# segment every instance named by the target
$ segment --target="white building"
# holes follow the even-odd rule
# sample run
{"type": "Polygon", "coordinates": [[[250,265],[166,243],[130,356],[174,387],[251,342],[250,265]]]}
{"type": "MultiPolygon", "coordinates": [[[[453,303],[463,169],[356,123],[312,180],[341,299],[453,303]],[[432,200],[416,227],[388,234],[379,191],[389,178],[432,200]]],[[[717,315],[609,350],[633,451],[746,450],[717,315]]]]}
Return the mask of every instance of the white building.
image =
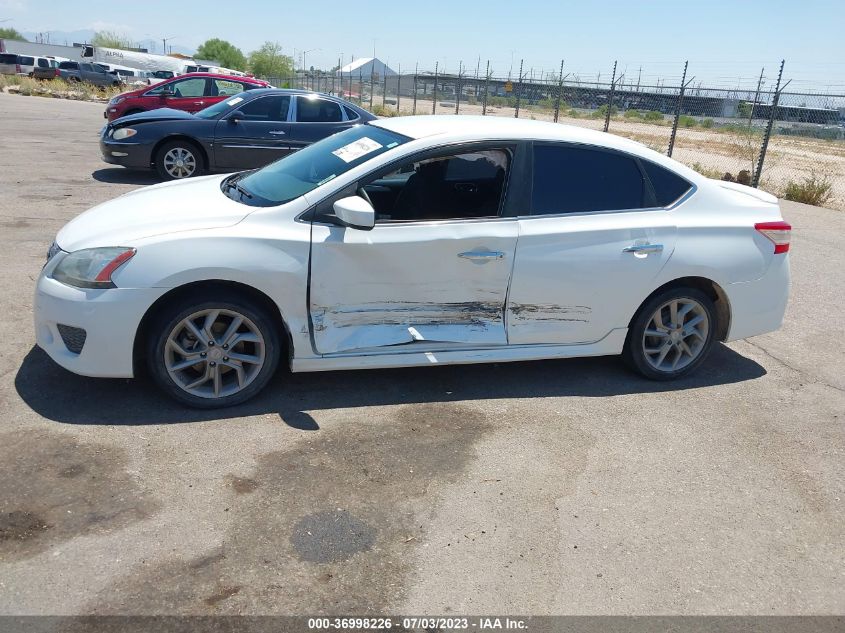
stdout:
{"type": "Polygon", "coordinates": [[[385,76],[393,76],[397,73],[391,69],[383,62],[376,58],[360,58],[340,68],[340,75],[343,77],[350,77],[354,80],[360,77],[369,80],[372,76],[376,81],[385,76]]]}

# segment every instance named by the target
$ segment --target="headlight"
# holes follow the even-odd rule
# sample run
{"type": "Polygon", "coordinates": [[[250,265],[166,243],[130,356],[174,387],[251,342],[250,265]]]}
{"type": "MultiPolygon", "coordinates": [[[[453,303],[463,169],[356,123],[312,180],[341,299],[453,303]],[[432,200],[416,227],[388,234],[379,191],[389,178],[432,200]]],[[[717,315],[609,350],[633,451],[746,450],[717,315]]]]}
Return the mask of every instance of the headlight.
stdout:
{"type": "Polygon", "coordinates": [[[112,133],[112,138],[116,140],[122,140],[129,137],[134,136],[137,132],[137,130],[130,128],[119,128],[112,133]]]}
{"type": "Polygon", "coordinates": [[[109,105],[116,105],[125,100],[125,97],[120,96],[116,96],[109,101],[109,105]]]}
{"type": "Polygon", "coordinates": [[[107,247],[80,250],[68,254],[53,271],[52,276],[55,280],[68,285],[83,288],[112,288],[116,285],[111,281],[111,276],[120,266],[133,257],[136,252],[135,248],[121,247],[107,247]]]}

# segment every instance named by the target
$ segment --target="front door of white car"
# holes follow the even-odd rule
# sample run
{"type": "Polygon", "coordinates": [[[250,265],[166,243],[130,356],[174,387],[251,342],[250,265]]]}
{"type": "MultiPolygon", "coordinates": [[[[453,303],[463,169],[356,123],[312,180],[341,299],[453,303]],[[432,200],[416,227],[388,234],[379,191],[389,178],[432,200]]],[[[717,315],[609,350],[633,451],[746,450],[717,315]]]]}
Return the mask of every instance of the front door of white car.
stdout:
{"type": "Polygon", "coordinates": [[[659,166],[638,160],[627,154],[585,146],[540,144],[534,146],[534,160],[531,215],[519,219],[519,240],[507,312],[509,344],[573,344],[598,342],[615,328],[624,328],[642,301],[654,287],[654,281],[671,257],[675,246],[677,230],[673,213],[664,207],[679,199],[691,186],[676,176],[672,182],[659,166]]]}
{"type": "Polygon", "coordinates": [[[370,232],[316,221],[313,226],[310,283],[310,318],[314,345],[319,354],[368,350],[420,343],[441,349],[507,345],[507,334],[504,313],[517,242],[518,220],[499,217],[510,151],[485,150],[410,160],[362,183],[363,193],[373,202],[378,221],[370,232]]]}

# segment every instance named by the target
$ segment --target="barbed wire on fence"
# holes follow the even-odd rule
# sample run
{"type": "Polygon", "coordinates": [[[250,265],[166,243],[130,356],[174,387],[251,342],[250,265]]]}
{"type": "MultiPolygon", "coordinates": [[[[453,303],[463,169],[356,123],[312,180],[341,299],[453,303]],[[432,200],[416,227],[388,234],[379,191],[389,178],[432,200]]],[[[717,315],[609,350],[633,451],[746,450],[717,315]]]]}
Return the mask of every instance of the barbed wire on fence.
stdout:
{"type": "Polygon", "coordinates": [[[607,73],[588,78],[567,70],[563,59],[557,71],[525,69],[523,60],[508,76],[494,75],[490,62],[479,59],[474,68],[459,62],[455,73],[444,73],[438,61],[431,71],[421,71],[417,63],[413,73],[377,74],[326,72],[303,73],[287,78],[268,78],[273,85],[330,93],[345,98],[382,116],[433,114],[450,114],[515,117],[549,121],[605,131],[635,140],[662,154],[667,154],[707,176],[749,184],[783,195],[791,185],[805,181],[828,185],[828,200],[845,209],[845,94],[797,90],[780,73],[761,71],[754,81],[722,81],[711,87],[696,79],[694,66],[685,64],[676,76],[659,80],[637,69],[611,67],[607,73]]]}

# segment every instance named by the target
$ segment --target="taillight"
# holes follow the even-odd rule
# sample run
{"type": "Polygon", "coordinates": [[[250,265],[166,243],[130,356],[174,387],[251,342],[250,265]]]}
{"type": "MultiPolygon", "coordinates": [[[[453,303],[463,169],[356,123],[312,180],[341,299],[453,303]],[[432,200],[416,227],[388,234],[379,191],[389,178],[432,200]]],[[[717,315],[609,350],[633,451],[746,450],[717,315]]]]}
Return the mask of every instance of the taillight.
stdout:
{"type": "Polygon", "coordinates": [[[56,68],[55,71],[55,77],[61,77],[60,72],[58,68],[56,68]]]}
{"type": "Polygon", "coordinates": [[[789,252],[791,232],[791,225],[784,221],[772,222],[756,223],[754,228],[771,241],[775,245],[774,254],[784,253],[789,252]]]}
{"type": "Polygon", "coordinates": [[[22,73],[22,69],[20,64],[16,64],[16,72],[17,74],[21,74],[22,73]]]}

